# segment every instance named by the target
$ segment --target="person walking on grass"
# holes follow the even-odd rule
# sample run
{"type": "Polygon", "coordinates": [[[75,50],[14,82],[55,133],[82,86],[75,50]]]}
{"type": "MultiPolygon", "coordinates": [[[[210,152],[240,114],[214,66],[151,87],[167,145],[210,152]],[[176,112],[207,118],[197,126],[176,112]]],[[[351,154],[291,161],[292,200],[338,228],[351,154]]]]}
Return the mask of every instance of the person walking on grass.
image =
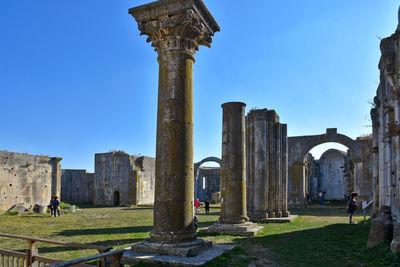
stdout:
{"type": "Polygon", "coordinates": [[[53,200],[51,201],[54,215],[55,218],[56,216],[56,211],[58,215],[59,218],[60,216],[60,201],[58,200],[58,196],[54,196],[53,200]]]}
{"type": "Polygon", "coordinates": [[[350,194],[350,199],[347,206],[347,211],[349,214],[349,224],[354,224],[354,222],[352,220],[354,212],[357,208],[356,202],[356,198],[358,195],[358,194],[354,192],[350,194]]]}
{"type": "Polygon", "coordinates": [[[195,202],[195,214],[199,214],[200,212],[200,202],[198,198],[197,198],[195,202]]]}

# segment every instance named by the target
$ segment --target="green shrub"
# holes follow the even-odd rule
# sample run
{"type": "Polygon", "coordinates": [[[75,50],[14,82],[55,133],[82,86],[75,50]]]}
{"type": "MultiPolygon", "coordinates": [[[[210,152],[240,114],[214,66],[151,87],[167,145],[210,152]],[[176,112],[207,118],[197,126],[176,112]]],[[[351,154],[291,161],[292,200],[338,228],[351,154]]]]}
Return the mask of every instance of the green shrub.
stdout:
{"type": "Polygon", "coordinates": [[[18,215],[18,211],[14,210],[10,211],[8,211],[4,213],[4,215],[11,216],[18,215]]]}

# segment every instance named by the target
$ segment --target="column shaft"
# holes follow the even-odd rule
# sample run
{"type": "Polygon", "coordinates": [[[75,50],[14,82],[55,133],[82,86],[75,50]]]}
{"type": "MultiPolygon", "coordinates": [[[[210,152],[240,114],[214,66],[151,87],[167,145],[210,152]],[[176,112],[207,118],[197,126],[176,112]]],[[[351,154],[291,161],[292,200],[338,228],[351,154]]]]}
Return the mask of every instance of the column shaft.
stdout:
{"type": "Polygon", "coordinates": [[[246,206],[246,169],[245,146],[245,104],[240,102],[230,102],[222,105],[223,111],[223,123],[222,146],[221,180],[221,196],[222,200],[221,209],[221,215],[219,222],[223,224],[240,224],[248,221],[246,206]]]}
{"type": "Polygon", "coordinates": [[[194,61],[193,56],[185,51],[159,51],[159,81],[157,127],[155,198],[154,209],[154,223],[150,241],[159,242],[170,242],[175,243],[191,241],[197,238],[193,226],[193,207],[194,189],[193,156],[193,101],[192,70],[194,61]]]}

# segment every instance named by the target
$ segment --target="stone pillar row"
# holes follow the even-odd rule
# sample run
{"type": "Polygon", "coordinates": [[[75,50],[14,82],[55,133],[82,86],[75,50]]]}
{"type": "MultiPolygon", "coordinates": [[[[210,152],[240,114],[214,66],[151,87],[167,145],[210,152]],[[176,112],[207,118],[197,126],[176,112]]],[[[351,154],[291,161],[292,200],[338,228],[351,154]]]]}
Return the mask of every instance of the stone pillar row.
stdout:
{"type": "Polygon", "coordinates": [[[273,218],[288,217],[290,214],[287,207],[288,154],[287,131],[287,125],[279,123],[279,118],[277,114],[274,110],[260,109],[262,110],[251,110],[248,114],[246,119],[247,145],[247,207],[250,220],[256,222],[262,222],[269,218],[273,218]]]}

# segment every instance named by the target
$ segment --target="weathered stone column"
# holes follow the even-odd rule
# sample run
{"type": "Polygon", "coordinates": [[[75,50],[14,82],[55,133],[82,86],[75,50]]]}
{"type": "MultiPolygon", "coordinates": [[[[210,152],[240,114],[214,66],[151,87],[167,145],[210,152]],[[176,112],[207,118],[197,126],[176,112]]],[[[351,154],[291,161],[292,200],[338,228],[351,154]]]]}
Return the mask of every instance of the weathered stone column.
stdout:
{"type": "Polygon", "coordinates": [[[287,202],[288,196],[288,151],[287,128],[287,124],[282,124],[282,141],[281,139],[282,145],[282,170],[281,168],[282,174],[281,199],[282,203],[282,205],[281,203],[282,211],[282,216],[285,217],[289,217],[290,213],[288,209],[288,200],[287,202]]]}
{"type": "Polygon", "coordinates": [[[240,102],[230,102],[222,105],[223,111],[223,123],[222,146],[221,182],[221,214],[219,222],[223,224],[240,224],[248,221],[246,205],[246,171],[245,140],[245,104],[240,102]]]}
{"type": "Polygon", "coordinates": [[[248,215],[251,221],[256,222],[260,222],[268,218],[267,205],[268,201],[269,167],[269,154],[267,153],[269,145],[268,142],[268,126],[264,110],[252,110],[247,116],[247,140],[246,147],[247,157],[246,155],[247,163],[247,193],[248,191],[247,199],[248,215]]]}
{"type": "Polygon", "coordinates": [[[221,214],[218,223],[211,226],[207,229],[204,229],[200,232],[236,235],[253,236],[264,228],[250,222],[247,216],[246,203],[246,161],[245,128],[245,104],[241,102],[229,102],[223,104],[222,148],[221,177],[221,214]]]}
{"type": "Polygon", "coordinates": [[[275,133],[274,129],[275,121],[273,120],[268,120],[268,143],[269,147],[268,151],[269,155],[268,168],[269,175],[268,192],[268,201],[267,206],[268,214],[268,218],[275,218],[275,196],[276,194],[275,189],[275,185],[276,181],[275,178],[276,172],[275,174],[276,160],[275,151],[276,147],[274,143],[275,143],[275,133]]]}
{"type": "Polygon", "coordinates": [[[370,113],[371,115],[372,125],[373,129],[372,134],[372,150],[371,148],[372,156],[372,169],[373,175],[372,173],[373,187],[373,199],[374,203],[373,205],[374,209],[373,214],[375,216],[379,216],[379,147],[378,143],[379,137],[379,117],[378,110],[377,108],[373,108],[370,113]]]}
{"type": "MultiPolygon", "coordinates": [[[[210,46],[212,37],[219,27],[201,0],[163,0],[130,9],[129,12],[136,20],[142,35],[146,35],[158,54],[159,72],[156,160],[154,218],[153,230],[151,234],[150,241],[154,243],[165,243],[176,244],[188,242],[195,243],[197,237],[193,224],[193,199],[194,195],[193,158],[193,76],[192,72],[194,60],[194,55],[200,45],[210,46]]],[[[159,248],[158,253],[171,255],[175,253],[159,248]]],[[[154,247],[158,245],[149,244],[154,247]]]]}
{"type": "Polygon", "coordinates": [[[63,159],[59,157],[53,157],[51,158],[52,170],[52,175],[51,196],[58,196],[61,202],[61,168],[60,161],[63,159]]]}
{"type": "Polygon", "coordinates": [[[274,199],[275,207],[275,217],[279,218],[282,217],[282,209],[280,205],[281,204],[280,200],[281,196],[282,179],[281,164],[282,159],[281,150],[281,138],[282,140],[281,131],[281,124],[279,123],[275,123],[274,127],[275,129],[274,134],[275,138],[274,142],[275,148],[275,163],[274,167],[275,185],[274,191],[275,193],[275,201],[274,199]]]}

